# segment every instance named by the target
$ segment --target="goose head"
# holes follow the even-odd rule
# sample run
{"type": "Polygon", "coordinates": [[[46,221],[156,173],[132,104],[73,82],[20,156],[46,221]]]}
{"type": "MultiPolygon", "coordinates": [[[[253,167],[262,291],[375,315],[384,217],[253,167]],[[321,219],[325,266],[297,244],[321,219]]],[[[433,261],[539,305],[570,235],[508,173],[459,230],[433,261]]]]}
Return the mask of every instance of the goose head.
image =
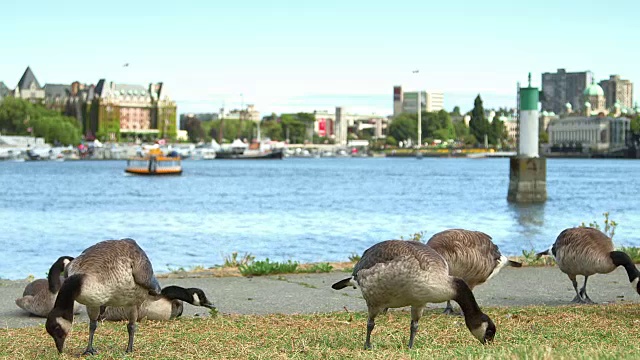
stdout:
{"type": "Polygon", "coordinates": [[[213,309],[215,308],[214,304],[208,300],[205,294],[202,289],[196,288],[183,288],[179,286],[168,286],[162,289],[161,293],[164,297],[172,300],[176,299],[184,301],[189,303],[195,306],[201,306],[213,309]]]}
{"type": "Polygon", "coordinates": [[[54,340],[57,349],[59,353],[63,352],[65,340],[71,330],[72,322],[65,318],[62,314],[58,312],[54,309],[47,318],[46,323],[46,330],[49,334],[54,340]]]}
{"type": "Polygon", "coordinates": [[[202,306],[211,309],[215,309],[215,305],[207,299],[206,295],[201,289],[197,288],[187,288],[186,290],[192,300],[188,302],[196,306],[202,306]]]}
{"type": "Polygon", "coordinates": [[[480,322],[470,321],[466,321],[468,327],[470,331],[480,342],[484,344],[492,342],[494,338],[496,331],[496,327],[492,320],[484,313],[480,317],[480,322]]]}

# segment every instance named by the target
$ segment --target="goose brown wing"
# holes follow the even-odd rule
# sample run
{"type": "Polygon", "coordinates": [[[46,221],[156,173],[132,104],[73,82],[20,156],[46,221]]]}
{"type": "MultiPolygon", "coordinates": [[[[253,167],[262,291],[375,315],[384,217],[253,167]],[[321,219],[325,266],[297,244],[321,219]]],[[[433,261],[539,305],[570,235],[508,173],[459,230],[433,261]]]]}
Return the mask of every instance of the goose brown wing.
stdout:
{"type": "Polygon", "coordinates": [[[429,270],[429,264],[435,261],[441,261],[444,265],[444,261],[433,249],[422,243],[414,241],[394,240],[387,240],[374,245],[364,252],[360,260],[355,266],[352,274],[355,276],[361,270],[368,269],[380,263],[387,263],[401,257],[416,257],[422,269],[429,270]]]}
{"type": "Polygon", "coordinates": [[[158,281],[154,275],[152,265],[146,254],[138,245],[135,240],[129,239],[123,239],[123,241],[127,242],[131,248],[131,253],[133,269],[132,273],[136,284],[137,284],[148,289],[152,295],[159,295],[161,292],[161,287],[158,281]]]}

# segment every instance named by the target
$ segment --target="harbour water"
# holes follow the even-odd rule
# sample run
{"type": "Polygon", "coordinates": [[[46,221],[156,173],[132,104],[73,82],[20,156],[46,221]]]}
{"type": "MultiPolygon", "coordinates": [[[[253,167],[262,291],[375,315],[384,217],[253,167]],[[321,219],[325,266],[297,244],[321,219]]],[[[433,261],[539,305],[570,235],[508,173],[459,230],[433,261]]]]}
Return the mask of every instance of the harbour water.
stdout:
{"type": "Polygon", "coordinates": [[[619,223],[614,240],[617,245],[640,246],[640,211],[637,181],[640,177],[640,162],[630,160],[548,159],[548,201],[541,205],[518,206],[506,202],[509,159],[389,158],[352,158],[306,159],[275,161],[183,161],[183,176],[169,177],[142,177],[123,173],[125,161],[0,162],[0,278],[19,279],[29,276],[44,277],[52,261],[63,255],[75,255],[99,240],[132,237],[146,250],[158,273],[201,265],[207,267],[223,263],[225,257],[234,251],[251,253],[258,259],[281,261],[290,259],[303,262],[342,261],[381,240],[405,237],[421,231],[427,236],[444,229],[459,227],[488,232],[506,255],[520,254],[523,249],[541,250],[548,247],[562,229],[594,220],[602,221],[605,210],[619,223]]]}

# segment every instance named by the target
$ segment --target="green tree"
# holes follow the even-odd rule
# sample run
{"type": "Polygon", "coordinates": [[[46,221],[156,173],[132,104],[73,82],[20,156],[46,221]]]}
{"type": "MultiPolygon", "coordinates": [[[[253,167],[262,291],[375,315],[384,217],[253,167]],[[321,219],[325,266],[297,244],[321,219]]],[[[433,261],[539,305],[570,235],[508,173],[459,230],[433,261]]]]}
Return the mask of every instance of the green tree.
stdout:
{"type": "Polygon", "coordinates": [[[263,137],[267,137],[275,141],[284,141],[284,136],[282,124],[277,120],[277,116],[274,117],[273,113],[270,120],[263,120],[261,123],[261,133],[263,137]]]}
{"type": "Polygon", "coordinates": [[[298,114],[281,114],[281,122],[283,130],[285,137],[288,136],[289,143],[303,143],[306,138],[306,126],[305,122],[298,117],[298,114]]]}
{"type": "Polygon", "coordinates": [[[547,131],[543,131],[539,133],[539,143],[548,143],[549,141],[549,136],[547,131]]]}
{"type": "Polygon", "coordinates": [[[490,124],[488,138],[489,143],[493,145],[501,145],[503,141],[507,140],[507,134],[505,126],[503,121],[496,115],[490,124]]]}
{"type": "Polygon", "coordinates": [[[485,135],[489,136],[489,123],[487,119],[484,115],[484,111],[483,104],[482,100],[479,94],[474,101],[474,107],[471,113],[471,119],[469,123],[470,134],[474,136],[478,141],[483,142],[485,135]]]}
{"type": "Polygon", "coordinates": [[[450,114],[443,110],[436,112],[424,112],[422,116],[422,121],[423,137],[444,140],[455,139],[456,135],[454,126],[452,122],[450,114]]]}
{"type": "Polygon", "coordinates": [[[457,121],[453,123],[456,136],[457,139],[460,140],[466,136],[470,134],[469,128],[462,119],[461,121],[457,121]]]}
{"type": "Polygon", "coordinates": [[[636,116],[631,118],[630,124],[630,128],[631,132],[635,135],[640,135],[640,114],[636,114],[636,116]]]}
{"type": "Polygon", "coordinates": [[[392,137],[398,141],[404,142],[411,138],[412,142],[416,142],[417,138],[417,114],[403,113],[394,118],[389,126],[388,130],[388,134],[392,137]]]}
{"type": "Polygon", "coordinates": [[[188,119],[185,125],[185,129],[187,130],[189,140],[193,143],[197,143],[197,142],[205,140],[205,132],[203,128],[200,120],[194,117],[188,119]]]}
{"type": "Polygon", "coordinates": [[[10,97],[3,100],[0,104],[0,130],[3,134],[43,137],[46,142],[55,144],[74,145],[79,143],[81,139],[81,131],[80,126],[77,121],[73,118],[61,115],[58,111],[46,109],[40,105],[35,105],[26,100],[10,97]]]}
{"type": "Polygon", "coordinates": [[[452,111],[451,115],[456,116],[461,116],[460,109],[460,107],[459,106],[455,106],[452,111]]]}

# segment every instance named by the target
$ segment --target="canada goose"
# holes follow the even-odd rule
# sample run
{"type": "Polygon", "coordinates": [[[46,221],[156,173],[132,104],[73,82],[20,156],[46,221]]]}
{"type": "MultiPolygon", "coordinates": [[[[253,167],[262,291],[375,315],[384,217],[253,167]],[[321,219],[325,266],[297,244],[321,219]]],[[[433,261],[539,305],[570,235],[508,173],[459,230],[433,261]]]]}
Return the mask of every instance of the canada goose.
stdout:
{"type": "Polygon", "coordinates": [[[639,279],[640,273],[629,256],[625,253],[620,251],[614,251],[614,246],[612,240],[598,229],[587,227],[567,228],[561,232],[550,249],[537,254],[538,257],[545,255],[553,255],[561,271],[567,274],[572,282],[576,295],[571,302],[578,303],[594,303],[586,293],[587,278],[595,273],[604,274],[609,273],[619,266],[623,266],[627,272],[632,287],[640,294],[640,286],[639,279]],[[578,291],[576,276],[581,275],[585,276],[583,287],[578,291]]]}
{"type": "MultiPolygon", "coordinates": [[[[463,279],[472,291],[478,285],[482,284],[490,279],[494,276],[505,266],[522,267],[521,263],[509,260],[507,257],[501,254],[497,246],[491,241],[491,237],[483,232],[460,229],[450,229],[435,234],[427,241],[427,245],[434,249],[437,252],[448,262],[450,275],[456,277],[463,279]]],[[[447,302],[445,313],[449,314],[453,313],[453,309],[449,300],[447,302]]]]}
{"type": "MultiPolygon", "coordinates": [[[[195,306],[201,306],[212,309],[216,307],[209,301],[203,291],[198,288],[185,288],[178,286],[168,286],[163,288],[160,296],[153,296],[149,295],[139,308],[137,322],[144,319],[161,321],[173,319],[182,315],[183,309],[183,301],[191,304],[195,306]]],[[[120,307],[107,307],[104,313],[100,314],[99,320],[118,321],[128,319],[128,309],[120,307]]]]}
{"type": "Polygon", "coordinates": [[[133,351],[133,343],[138,310],[138,306],[143,303],[149,294],[158,295],[161,291],[160,285],[154,275],[151,263],[145,253],[134,240],[129,239],[102,241],[86,249],[68,265],[66,271],[68,276],[58,294],[54,307],[47,317],[46,330],[54,339],[57,349],[61,353],[64,347],[64,343],[73,323],[73,304],[74,300],[86,306],[90,321],[89,328],[89,342],[84,354],[96,354],[93,345],[93,339],[101,307],[107,306],[124,307],[129,309],[128,318],[129,322],[127,326],[129,337],[127,352],[133,351]]]}
{"type": "Polygon", "coordinates": [[[367,334],[364,349],[371,349],[370,337],[375,324],[375,317],[385,309],[411,306],[411,318],[409,348],[413,346],[415,335],[418,328],[418,323],[427,302],[435,303],[453,300],[459,304],[464,313],[466,325],[474,336],[483,343],[493,340],[496,328],[491,319],[481,311],[469,287],[462,279],[451,276],[446,261],[437,252],[427,245],[415,241],[389,240],[374,245],[365,251],[353,270],[352,277],[340,281],[332,285],[332,288],[338,290],[350,285],[355,286],[354,279],[360,287],[368,308],[367,334]]]}
{"type": "MultiPolygon", "coordinates": [[[[16,305],[21,308],[34,315],[42,317],[46,317],[54,306],[55,300],[63,281],[62,274],[65,268],[74,257],[64,256],[58,259],[51,267],[48,274],[48,279],[37,279],[26,285],[22,297],[15,300],[16,305]]],[[[76,305],[75,312],[77,313],[78,308],[76,305]]]]}

